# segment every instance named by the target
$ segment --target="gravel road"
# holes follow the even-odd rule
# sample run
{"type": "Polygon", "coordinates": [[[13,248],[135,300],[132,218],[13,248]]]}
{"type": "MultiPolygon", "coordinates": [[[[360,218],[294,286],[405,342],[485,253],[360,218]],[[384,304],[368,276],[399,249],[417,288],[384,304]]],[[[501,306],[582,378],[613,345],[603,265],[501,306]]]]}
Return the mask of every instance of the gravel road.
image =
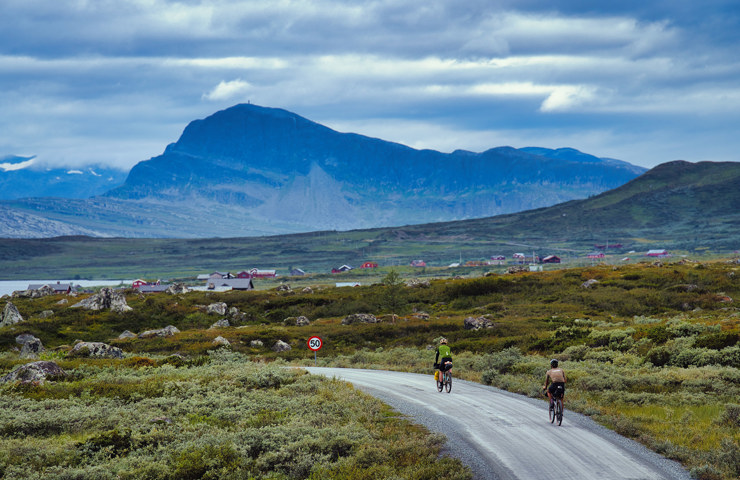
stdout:
{"type": "Polygon", "coordinates": [[[473,470],[476,479],[485,480],[541,479],[552,478],[575,480],[691,480],[689,474],[677,463],[664,458],[634,442],[598,425],[589,418],[567,410],[567,397],[565,416],[561,427],[549,422],[546,402],[509,393],[495,388],[461,380],[453,380],[452,393],[437,393],[432,375],[374,370],[313,367],[305,367],[309,372],[346,380],[433,431],[445,434],[448,440],[445,454],[459,458],[473,470]]]}

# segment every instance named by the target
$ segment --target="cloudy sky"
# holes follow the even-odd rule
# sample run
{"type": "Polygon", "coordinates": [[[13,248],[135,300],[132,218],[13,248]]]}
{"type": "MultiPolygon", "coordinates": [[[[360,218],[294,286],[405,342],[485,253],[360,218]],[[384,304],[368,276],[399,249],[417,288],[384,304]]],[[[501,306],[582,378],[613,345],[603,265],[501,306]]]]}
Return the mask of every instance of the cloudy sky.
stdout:
{"type": "Polygon", "coordinates": [[[651,0],[607,2],[588,0],[212,0],[2,0],[0,7],[0,161],[8,155],[35,156],[38,164],[74,166],[95,163],[125,168],[162,153],[167,144],[176,141],[187,123],[243,101],[286,109],[339,131],[360,133],[424,149],[481,151],[498,146],[572,147],[598,156],[617,158],[647,167],[673,160],[740,161],[740,4],[735,0],[651,0]]]}

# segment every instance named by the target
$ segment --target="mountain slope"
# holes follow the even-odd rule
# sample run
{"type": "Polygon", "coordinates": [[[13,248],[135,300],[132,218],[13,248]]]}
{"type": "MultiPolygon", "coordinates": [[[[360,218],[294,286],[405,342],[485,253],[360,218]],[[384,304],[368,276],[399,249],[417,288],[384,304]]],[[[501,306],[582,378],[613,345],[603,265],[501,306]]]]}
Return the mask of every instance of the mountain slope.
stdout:
{"type": "MultiPolygon", "coordinates": [[[[419,149],[351,133],[341,133],[284,110],[242,104],[190,123],[176,143],[168,145],[163,154],[133,166],[124,184],[86,202],[21,198],[4,204],[19,214],[33,215],[83,228],[101,236],[229,237],[324,230],[344,230],[476,218],[538,208],[593,195],[620,186],[645,170],[627,163],[594,157],[571,149],[526,151],[503,146],[478,153],[459,150],[450,154],[419,149]]],[[[40,231],[38,236],[53,235],[54,225],[40,231]]],[[[13,235],[1,227],[0,236],[13,235]]]]}

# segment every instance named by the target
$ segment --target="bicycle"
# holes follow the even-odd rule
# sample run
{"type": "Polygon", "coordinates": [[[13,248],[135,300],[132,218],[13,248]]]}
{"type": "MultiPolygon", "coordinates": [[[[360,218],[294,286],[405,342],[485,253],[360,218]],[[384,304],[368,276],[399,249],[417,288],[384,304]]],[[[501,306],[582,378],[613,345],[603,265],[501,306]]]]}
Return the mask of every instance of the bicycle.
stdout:
{"type": "Polygon", "coordinates": [[[563,403],[564,387],[558,385],[553,393],[549,403],[549,410],[548,408],[550,422],[553,423],[557,420],[557,424],[560,426],[562,424],[563,414],[563,403]]]}
{"type": "Polygon", "coordinates": [[[444,370],[440,372],[439,378],[436,383],[437,385],[437,389],[440,393],[444,389],[448,393],[450,393],[452,384],[452,378],[450,370],[452,367],[452,362],[447,362],[443,363],[444,370]]]}

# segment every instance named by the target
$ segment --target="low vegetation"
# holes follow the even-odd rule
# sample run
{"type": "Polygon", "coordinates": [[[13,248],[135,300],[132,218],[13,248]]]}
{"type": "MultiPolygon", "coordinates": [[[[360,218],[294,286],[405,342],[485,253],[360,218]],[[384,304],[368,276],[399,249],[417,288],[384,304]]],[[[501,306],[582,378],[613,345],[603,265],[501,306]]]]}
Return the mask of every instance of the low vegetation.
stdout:
{"type": "Polygon", "coordinates": [[[319,365],[393,369],[431,374],[432,346],[443,334],[452,344],[457,376],[534,397],[539,395],[550,357],[560,359],[569,376],[567,406],[685,465],[700,480],[731,480],[740,474],[740,267],[737,262],[721,261],[710,263],[685,262],[584,267],[551,271],[416,282],[413,287],[401,285],[396,274],[357,288],[328,288],[215,293],[197,292],[175,296],[126,294],[132,312],[84,311],[57,304],[61,296],[12,300],[27,321],[0,330],[0,375],[25,362],[14,352],[16,335],[27,332],[41,339],[47,350],[41,357],[55,360],[71,376],[41,385],[9,383],[0,386],[2,409],[13,413],[0,419],[0,436],[9,447],[0,453],[0,470],[9,478],[20,478],[21,470],[45,478],[115,478],[230,478],[298,478],[469,478],[456,460],[436,457],[443,440],[401,420],[379,403],[341,384],[278,366],[314,364],[314,355],[305,344],[310,335],[320,335],[325,342],[316,359],[319,365]],[[66,356],[76,340],[108,342],[126,352],[124,360],[91,360],[66,356]],[[182,332],[170,337],[118,339],[123,330],[137,332],[174,324],[182,332]],[[227,314],[230,327],[210,328],[221,316],[206,313],[203,306],[221,301],[238,313],[227,314]],[[353,313],[371,313],[381,320],[377,323],[342,325],[342,318],[353,313]],[[487,320],[491,327],[468,331],[463,322],[469,317],[487,320]],[[270,349],[280,339],[292,349],[278,354],[270,349]],[[288,462],[298,452],[306,452],[306,462],[288,462]],[[227,348],[213,345],[219,335],[231,342],[227,348]],[[308,317],[311,326],[296,326],[298,316],[308,317]]]}

